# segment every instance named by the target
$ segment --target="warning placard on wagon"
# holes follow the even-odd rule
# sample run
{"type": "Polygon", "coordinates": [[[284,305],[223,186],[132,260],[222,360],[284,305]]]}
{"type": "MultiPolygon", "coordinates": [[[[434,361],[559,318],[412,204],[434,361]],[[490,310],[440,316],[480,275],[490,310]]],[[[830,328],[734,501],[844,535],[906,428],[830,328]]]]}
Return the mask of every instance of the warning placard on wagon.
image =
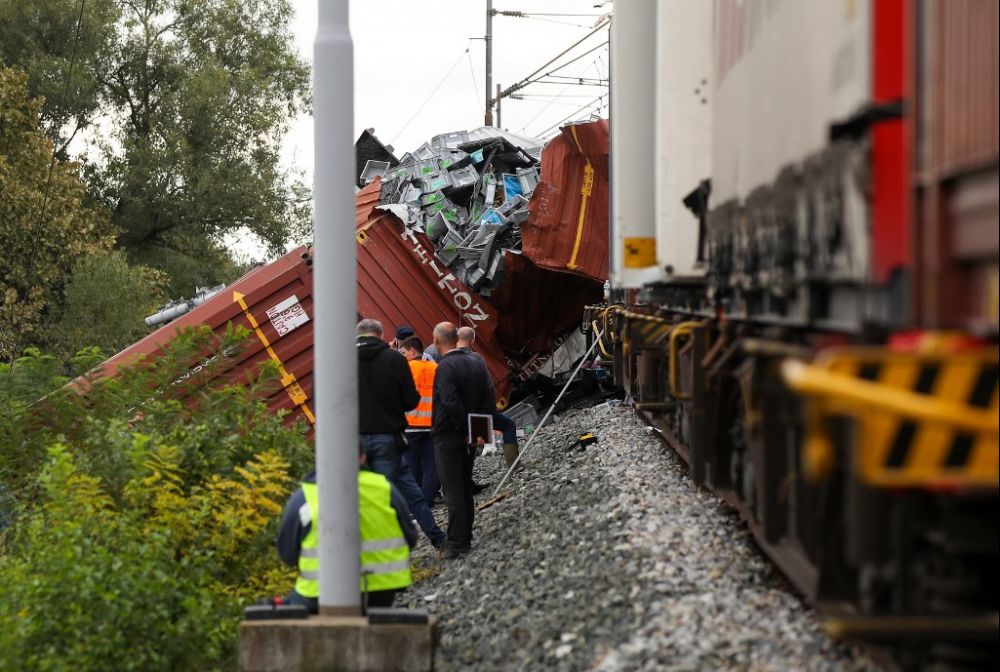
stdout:
{"type": "Polygon", "coordinates": [[[296,295],[293,295],[267,310],[266,313],[272,325],[277,332],[279,336],[283,336],[309,321],[309,318],[301,304],[299,302],[296,295]]]}

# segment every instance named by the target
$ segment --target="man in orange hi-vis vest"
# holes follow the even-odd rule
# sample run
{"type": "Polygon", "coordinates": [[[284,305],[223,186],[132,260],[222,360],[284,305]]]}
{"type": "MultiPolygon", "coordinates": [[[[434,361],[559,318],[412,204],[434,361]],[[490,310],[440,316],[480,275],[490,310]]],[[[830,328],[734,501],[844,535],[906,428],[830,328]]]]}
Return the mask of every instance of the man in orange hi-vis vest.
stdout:
{"type": "Polygon", "coordinates": [[[418,337],[412,336],[400,342],[400,350],[408,361],[420,399],[416,408],[406,413],[408,425],[406,432],[407,448],[403,455],[421,487],[428,506],[433,504],[440,488],[440,481],[437,469],[431,432],[433,384],[437,363],[423,360],[423,344],[418,337]]]}

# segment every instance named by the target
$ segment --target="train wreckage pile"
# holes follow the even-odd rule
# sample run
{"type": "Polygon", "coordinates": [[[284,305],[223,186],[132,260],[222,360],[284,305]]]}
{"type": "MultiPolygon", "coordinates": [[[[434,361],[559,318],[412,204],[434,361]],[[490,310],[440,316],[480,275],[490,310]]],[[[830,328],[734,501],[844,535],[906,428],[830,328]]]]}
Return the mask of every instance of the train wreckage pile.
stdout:
{"type": "Polygon", "coordinates": [[[367,131],[358,141],[359,160],[356,229],[358,248],[359,313],[390,325],[409,324],[427,342],[434,324],[447,319],[477,328],[478,344],[502,397],[514,387],[514,378],[525,380],[547,367],[549,376],[561,372],[555,362],[572,362],[582,345],[582,337],[573,337],[584,305],[599,298],[608,267],[608,124],[603,121],[568,126],[546,145],[490,127],[439,135],[398,160],[367,131]],[[385,288],[398,288],[401,298],[385,288]]]}

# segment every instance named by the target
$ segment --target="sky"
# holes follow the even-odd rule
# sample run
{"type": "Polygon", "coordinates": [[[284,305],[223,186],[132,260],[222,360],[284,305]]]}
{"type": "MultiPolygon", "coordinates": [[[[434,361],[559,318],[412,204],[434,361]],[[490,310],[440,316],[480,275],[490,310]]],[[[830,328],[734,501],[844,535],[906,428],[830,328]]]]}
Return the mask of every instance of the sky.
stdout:
{"type": "MultiPolygon", "coordinates": [[[[366,128],[373,128],[381,141],[394,147],[398,157],[439,133],[482,127],[485,92],[485,45],[481,38],[485,32],[486,0],[350,0],[350,16],[355,68],[355,138],[366,128]]],[[[596,8],[603,0],[494,0],[494,9],[551,14],[581,14],[586,16],[493,17],[493,82],[506,86],[521,79],[593,30],[597,17],[608,12],[611,4],[596,8]]],[[[562,82],[536,85],[524,88],[525,100],[503,100],[501,122],[505,129],[524,135],[552,135],[561,119],[585,118],[602,103],[607,104],[607,90],[562,82]]],[[[595,46],[605,45],[555,74],[569,77],[608,78],[607,32],[604,28],[551,66],[547,71],[595,46]]],[[[312,118],[304,115],[294,121],[284,144],[283,156],[288,166],[305,171],[311,180],[313,160],[312,118]]],[[[316,26],[317,0],[291,0],[296,12],[293,29],[299,54],[311,63],[316,26]]]]}

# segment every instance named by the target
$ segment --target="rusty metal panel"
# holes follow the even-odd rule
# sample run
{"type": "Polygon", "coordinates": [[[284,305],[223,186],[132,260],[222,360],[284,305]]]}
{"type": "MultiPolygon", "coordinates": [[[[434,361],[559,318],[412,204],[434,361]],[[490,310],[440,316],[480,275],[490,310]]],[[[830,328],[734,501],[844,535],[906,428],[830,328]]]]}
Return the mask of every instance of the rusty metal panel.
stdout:
{"type": "Polygon", "coordinates": [[[921,5],[918,38],[919,103],[917,196],[921,205],[920,222],[919,311],[922,325],[939,328],[997,329],[997,168],[1000,157],[1000,131],[997,124],[1000,113],[1000,4],[987,0],[925,0],[921,5]]]}
{"type": "Polygon", "coordinates": [[[609,181],[608,177],[609,128],[607,119],[594,122],[565,126],[561,134],[548,143],[542,153],[540,179],[529,205],[529,219],[521,227],[524,255],[540,268],[581,275],[603,282],[608,276],[609,181]]]}
{"type": "Polygon", "coordinates": [[[508,251],[504,256],[505,280],[491,298],[502,317],[496,333],[499,341],[511,351],[544,352],[555,348],[558,337],[579,325],[584,305],[600,302],[602,295],[602,285],[594,280],[574,274],[555,272],[538,267],[524,255],[508,251]]]}
{"type": "Polygon", "coordinates": [[[1000,152],[1000,136],[998,132],[998,115],[1000,111],[1000,48],[998,44],[998,23],[1000,19],[1000,4],[992,0],[939,0],[931,4],[929,60],[932,96],[930,118],[933,147],[931,168],[938,174],[949,174],[995,163],[1000,152]]]}
{"type": "Polygon", "coordinates": [[[502,401],[510,391],[509,369],[502,349],[495,336],[498,320],[497,309],[456,279],[449,269],[434,256],[434,248],[424,234],[405,229],[402,221],[390,212],[376,209],[381,180],[376,180],[356,195],[356,217],[358,308],[360,316],[380,320],[387,331],[404,324],[412,327],[425,344],[431,343],[434,324],[448,320],[459,326],[471,326],[477,330],[476,350],[484,357],[497,389],[498,401],[502,401]]]}
{"type": "MultiPolygon", "coordinates": [[[[222,292],[107,360],[100,368],[101,376],[112,376],[121,368],[143,357],[155,357],[180,330],[204,324],[221,335],[230,323],[246,327],[252,334],[245,347],[236,352],[213,353],[209,359],[224,358],[213,370],[219,382],[246,382],[248,373],[255,377],[262,363],[271,360],[278,365],[283,384],[265,400],[271,410],[291,410],[286,422],[290,424],[300,417],[311,423],[314,419],[310,403],[313,394],[312,301],[312,258],[307,248],[301,246],[268,265],[250,271],[222,292]]],[[[194,363],[193,370],[204,364],[194,363]]]]}

